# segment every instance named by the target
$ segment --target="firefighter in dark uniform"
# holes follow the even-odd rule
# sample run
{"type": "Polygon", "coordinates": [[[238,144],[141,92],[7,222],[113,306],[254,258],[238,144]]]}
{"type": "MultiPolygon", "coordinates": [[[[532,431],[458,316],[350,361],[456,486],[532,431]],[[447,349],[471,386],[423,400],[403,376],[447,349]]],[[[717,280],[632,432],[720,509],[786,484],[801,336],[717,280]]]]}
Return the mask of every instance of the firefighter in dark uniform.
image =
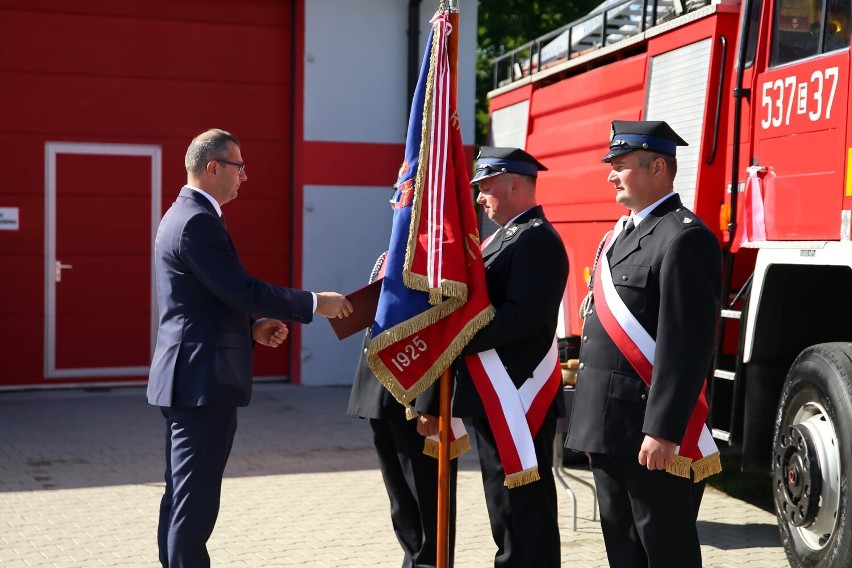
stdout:
{"type": "MultiPolygon", "coordinates": [[[[437,548],[438,460],[424,453],[424,435],[418,433],[417,420],[407,420],[404,408],[379,381],[369,368],[366,357],[361,356],[353,382],[347,413],[352,416],[369,419],[381,471],[390,502],[391,519],[393,528],[404,554],[401,568],[418,568],[435,567],[437,560],[437,548]]],[[[453,459],[450,466],[450,497],[448,551],[450,567],[453,561],[455,533],[457,460],[453,459]]],[[[432,386],[416,402],[419,409],[435,414],[439,412],[437,386],[432,386]]],[[[370,275],[370,282],[374,281],[380,273],[387,254],[383,253],[378,259],[370,275]]],[[[371,337],[369,328],[364,338],[362,353],[366,353],[371,337]]]]}
{"type": "MultiPolygon", "coordinates": [[[[482,147],[478,158],[477,169],[471,183],[477,184],[480,192],[477,200],[491,220],[500,226],[482,250],[489,296],[496,313],[492,322],[477,333],[463,350],[463,355],[471,355],[495,349],[515,388],[521,388],[553,345],[559,310],[568,274],[568,262],[563,242],[536,202],[535,188],[538,171],[547,169],[526,151],[516,148],[482,147]]],[[[560,566],[560,540],[557,519],[556,494],[552,470],[552,450],[557,414],[555,396],[543,401],[547,411],[541,426],[532,440],[540,479],[511,488],[504,485],[506,477],[485,407],[464,363],[460,360],[454,365],[456,384],[453,401],[453,416],[472,417],[493,538],[497,547],[493,566],[503,568],[555,568],[560,566]]]]}
{"type": "Polygon", "coordinates": [[[615,186],[616,201],[631,211],[612,247],[596,258],[595,274],[608,262],[613,287],[621,303],[610,294],[600,294],[596,281],[591,302],[586,305],[576,394],[566,447],[589,453],[600,504],[603,533],[610,565],[616,568],[661,567],[696,568],[702,566],[696,521],[704,484],[666,472],[676,459],[689,421],[702,393],[714,348],[714,340],[720,304],[721,254],[717,238],[682,202],[674,190],[677,146],[687,145],[664,121],[613,121],[609,153],[601,160],[612,165],[607,180],[615,186]],[[625,307],[655,344],[649,388],[624,353],[630,341],[611,332],[606,314],[613,305],[625,307]]]}

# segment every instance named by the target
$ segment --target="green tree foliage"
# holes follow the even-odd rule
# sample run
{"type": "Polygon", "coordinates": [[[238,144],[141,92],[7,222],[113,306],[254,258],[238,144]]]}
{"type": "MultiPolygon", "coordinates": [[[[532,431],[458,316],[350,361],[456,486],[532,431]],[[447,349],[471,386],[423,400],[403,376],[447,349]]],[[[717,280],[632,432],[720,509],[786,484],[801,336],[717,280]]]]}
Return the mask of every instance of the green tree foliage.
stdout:
{"type": "Polygon", "coordinates": [[[478,15],[477,81],[476,93],[477,97],[477,111],[476,144],[481,145],[487,142],[488,126],[488,107],[487,94],[493,87],[493,59],[585,15],[602,2],[602,0],[480,0],[478,15]]]}

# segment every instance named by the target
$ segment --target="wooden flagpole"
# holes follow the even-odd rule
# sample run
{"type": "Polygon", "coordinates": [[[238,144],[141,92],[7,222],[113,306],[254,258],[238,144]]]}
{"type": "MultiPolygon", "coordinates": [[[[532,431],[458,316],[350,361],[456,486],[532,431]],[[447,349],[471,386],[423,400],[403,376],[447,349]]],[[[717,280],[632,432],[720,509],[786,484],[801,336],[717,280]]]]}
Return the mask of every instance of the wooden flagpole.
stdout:
{"type": "MultiPolygon", "coordinates": [[[[440,380],[439,450],[438,463],[437,544],[436,568],[449,568],[449,519],[450,497],[450,470],[451,466],[450,449],[451,414],[450,405],[451,391],[451,375],[450,368],[446,368],[442,374],[440,380]]],[[[449,0],[449,22],[452,29],[448,39],[448,55],[450,67],[450,94],[451,100],[457,100],[457,73],[459,25],[459,0],[449,0]]]]}

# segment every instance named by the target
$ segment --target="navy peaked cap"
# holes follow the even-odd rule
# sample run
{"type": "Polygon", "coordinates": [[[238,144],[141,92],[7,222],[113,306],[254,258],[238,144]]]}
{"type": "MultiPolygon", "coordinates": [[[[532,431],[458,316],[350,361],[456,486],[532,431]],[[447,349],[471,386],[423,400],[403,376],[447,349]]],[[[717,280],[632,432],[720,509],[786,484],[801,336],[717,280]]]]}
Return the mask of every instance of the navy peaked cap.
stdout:
{"type": "Polygon", "coordinates": [[[531,155],[520,148],[482,146],[477,159],[477,169],[470,183],[475,184],[484,179],[504,173],[511,173],[530,176],[536,178],[539,170],[548,170],[545,166],[539,162],[531,155]]]}
{"type": "Polygon", "coordinates": [[[601,162],[609,163],[614,157],[638,150],[643,150],[672,156],[676,156],[676,146],[689,146],[665,121],[612,121],[610,143],[610,150],[601,162]]]}

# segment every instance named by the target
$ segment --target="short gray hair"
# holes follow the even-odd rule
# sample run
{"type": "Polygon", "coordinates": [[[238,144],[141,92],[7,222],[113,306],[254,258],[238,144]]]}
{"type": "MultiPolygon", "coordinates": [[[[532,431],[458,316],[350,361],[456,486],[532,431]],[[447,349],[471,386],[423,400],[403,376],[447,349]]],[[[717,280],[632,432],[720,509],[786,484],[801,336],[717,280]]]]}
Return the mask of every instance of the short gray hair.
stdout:
{"type": "Polygon", "coordinates": [[[229,132],[219,129],[210,129],[198,135],[193,139],[188,148],[185,157],[185,167],[187,172],[196,176],[201,174],[205,170],[207,163],[217,158],[225,158],[227,155],[227,146],[229,141],[240,147],[240,144],[237,138],[229,132]]]}

